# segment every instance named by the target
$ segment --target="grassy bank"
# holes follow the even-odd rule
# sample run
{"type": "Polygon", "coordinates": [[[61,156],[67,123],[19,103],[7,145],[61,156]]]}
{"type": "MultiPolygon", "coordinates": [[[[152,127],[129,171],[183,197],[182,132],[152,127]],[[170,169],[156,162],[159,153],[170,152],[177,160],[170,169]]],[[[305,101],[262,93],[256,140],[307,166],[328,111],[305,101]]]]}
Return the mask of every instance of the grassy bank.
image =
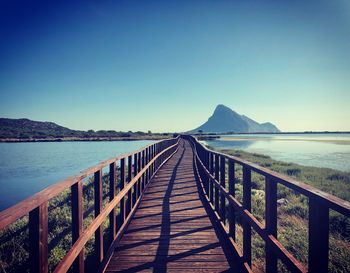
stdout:
{"type": "MultiPolygon", "coordinates": [[[[49,255],[49,272],[53,272],[56,265],[60,262],[72,245],[71,226],[72,221],[71,214],[71,194],[70,189],[64,191],[54,198],[49,201],[48,227],[49,233],[48,243],[49,255]]],[[[29,272],[29,241],[28,216],[24,216],[0,232],[0,272],[4,273],[17,272],[29,272]]],[[[91,223],[94,218],[94,199],[93,176],[84,180],[83,189],[83,220],[84,230],[91,223]]],[[[85,246],[85,272],[96,272],[96,268],[94,256],[94,235],[85,246]]],[[[109,175],[108,173],[103,176],[103,207],[107,204],[108,200],[109,186],[109,175]]],[[[104,223],[104,238],[106,247],[109,238],[109,220],[108,216],[104,223]]],[[[119,177],[119,170],[117,170],[117,177],[119,177]]],[[[117,207],[117,215],[120,213],[117,207]]]]}
{"type": "MultiPolygon", "coordinates": [[[[272,159],[268,156],[246,152],[238,150],[219,150],[222,152],[241,158],[311,185],[345,200],[350,201],[350,172],[343,172],[326,168],[309,167],[296,164],[283,162],[272,159]]],[[[301,262],[307,267],[308,239],[308,199],[302,195],[279,184],[278,189],[278,240],[301,262]]],[[[330,255],[329,272],[350,272],[350,219],[331,210],[329,227],[330,229],[330,255]]],[[[264,223],[265,193],[265,180],[263,176],[253,172],[252,175],[252,211],[254,215],[260,222],[264,223]]],[[[253,231],[252,241],[253,249],[253,263],[254,271],[263,272],[265,264],[264,241],[253,231]]],[[[242,202],[243,189],[242,180],[242,169],[237,163],[235,168],[237,181],[236,192],[236,198],[242,202]]],[[[238,243],[242,248],[242,236],[241,219],[237,215],[237,239],[238,243]]],[[[287,272],[280,263],[279,264],[279,272],[287,272]]]]}

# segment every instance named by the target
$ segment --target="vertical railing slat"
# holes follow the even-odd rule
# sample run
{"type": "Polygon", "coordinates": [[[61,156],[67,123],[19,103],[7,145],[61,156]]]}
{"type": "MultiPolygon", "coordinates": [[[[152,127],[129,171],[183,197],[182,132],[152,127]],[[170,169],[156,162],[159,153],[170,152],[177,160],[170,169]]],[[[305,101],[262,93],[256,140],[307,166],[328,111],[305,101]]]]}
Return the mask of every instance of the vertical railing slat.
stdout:
{"type": "MultiPolygon", "coordinates": [[[[141,186],[143,182],[142,177],[143,179],[142,175],[138,181],[137,186],[138,196],[141,192],[141,186]]],[[[142,156],[142,152],[139,152],[138,157],[138,167],[141,172],[142,169],[142,164],[141,166],[142,156]]]]}
{"type": "MultiPolygon", "coordinates": [[[[228,162],[228,178],[229,190],[229,194],[234,197],[235,197],[235,181],[234,162],[230,160],[228,162]]],[[[229,224],[229,234],[235,241],[235,210],[233,205],[229,205],[229,220],[228,218],[229,224]]]]}
{"type": "MultiPolygon", "coordinates": [[[[149,158],[147,157],[149,156],[148,152],[148,148],[146,149],[145,150],[145,165],[149,164],[148,163],[149,158]]],[[[148,171],[148,167],[145,172],[145,185],[147,185],[149,179],[148,175],[149,177],[148,171]]]]}
{"type": "MultiPolygon", "coordinates": [[[[214,195],[213,182],[211,178],[209,180],[209,199],[211,204],[214,204],[214,195]]],[[[212,175],[214,174],[214,157],[213,153],[210,152],[210,168],[209,170],[212,175]]]]}
{"type": "MultiPolygon", "coordinates": [[[[251,211],[251,171],[247,166],[243,166],[243,206],[245,210],[251,211]]],[[[251,227],[247,221],[243,221],[243,254],[244,262],[247,262],[251,267],[251,227]]]]}
{"type": "MultiPolygon", "coordinates": [[[[134,156],[134,166],[133,164],[134,170],[134,177],[136,176],[139,171],[137,167],[138,167],[137,160],[137,153],[135,153],[134,156]]],[[[137,199],[137,186],[138,185],[134,184],[133,189],[134,190],[133,195],[133,203],[135,203],[137,199]]]]}
{"type": "MultiPolygon", "coordinates": [[[[225,157],[224,156],[220,156],[220,185],[225,188],[226,188],[225,181],[226,163],[225,157]]],[[[225,225],[226,219],[226,199],[224,194],[220,192],[220,214],[221,220],[225,225]]]]}
{"type": "MultiPolygon", "coordinates": [[[[216,181],[219,181],[219,155],[217,154],[215,154],[215,177],[216,181]]],[[[215,203],[214,207],[217,212],[219,212],[219,192],[218,188],[214,187],[215,193],[214,203],[215,203]]]]}
{"type": "MultiPolygon", "coordinates": [[[[114,162],[110,164],[109,169],[109,201],[111,201],[115,198],[116,194],[116,163],[114,162]]],[[[116,237],[116,210],[114,207],[113,209],[109,215],[110,233],[110,239],[112,243],[116,237]]]]}
{"type": "MultiPolygon", "coordinates": [[[[266,232],[271,235],[277,238],[277,183],[270,177],[266,177],[265,180],[265,220],[266,232]]],[[[277,273],[277,258],[275,254],[269,246],[269,245],[265,244],[266,260],[266,272],[277,273]]]]}
{"type": "MultiPolygon", "coordinates": [[[[79,181],[71,186],[71,192],[72,214],[72,244],[74,244],[78,239],[81,235],[83,231],[83,185],[82,180],[79,181]]],[[[73,271],[81,273],[84,272],[84,248],[79,254],[73,264],[73,271]]]]}
{"type": "MultiPolygon", "coordinates": [[[[124,189],[125,185],[125,179],[126,181],[125,172],[125,158],[122,158],[120,161],[120,191],[124,189]]],[[[122,226],[125,220],[126,216],[126,210],[125,206],[126,202],[125,197],[123,197],[120,202],[120,218],[119,223],[120,221],[120,226],[122,226]]]]}
{"type": "Polygon", "coordinates": [[[309,197],[309,258],[309,272],[322,273],[328,272],[329,238],[329,208],[313,197],[309,197]]]}
{"type": "MultiPolygon", "coordinates": [[[[129,184],[132,178],[132,157],[130,154],[128,157],[128,171],[127,180],[127,184],[129,184]]],[[[128,199],[127,212],[127,216],[129,216],[130,210],[131,212],[133,206],[132,193],[132,188],[130,188],[128,192],[128,199]]]]}
{"type": "Polygon", "coordinates": [[[30,268],[30,272],[35,273],[48,273],[48,202],[45,202],[38,207],[32,210],[29,214],[29,250],[30,268]]]}
{"type": "MultiPolygon", "coordinates": [[[[103,193],[102,186],[102,170],[99,170],[94,173],[94,195],[95,203],[94,201],[95,214],[95,218],[99,215],[102,210],[103,193]]],[[[97,229],[95,232],[95,255],[98,265],[103,259],[103,225],[101,224],[97,229]]]]}
{"type": "MultiPolygon", "coordinates": [[[[145,186],[146,181],[145,183],[146,178],[145,173],[145,171],[142,175],[142,179],[141,190],[139,193],[139,196],[143,190],[145,186]]],[[[141,167],[142,171],[145,165],[145,150],[143,150],[142,153],[142,160],[141,165],[142,165],[141,167]]]]}

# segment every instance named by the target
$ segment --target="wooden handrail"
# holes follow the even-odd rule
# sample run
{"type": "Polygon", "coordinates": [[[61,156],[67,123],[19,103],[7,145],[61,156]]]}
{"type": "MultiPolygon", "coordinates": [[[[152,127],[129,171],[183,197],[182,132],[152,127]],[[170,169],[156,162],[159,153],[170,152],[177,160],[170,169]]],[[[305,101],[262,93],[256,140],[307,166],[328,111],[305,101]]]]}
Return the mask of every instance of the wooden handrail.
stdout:
{"type": "Polygon", "coordinates": [[[219,155],[220,157],[224,157],[242,166],[246,166],[251,170],[266,177],[270,177],[276,180],[276,182],[282,184],[287,187],[292,189],[308,197],[312,197],[321,198],[320,201],[325,203],[329,208],[334,210],[350,218],[350,202],[344,200],[323,191],[305,183],[296,180],[292,178],[258,165],[231,155],[228,155],[217,151],[211,150],[201,144],[194,138],[193,138],[205,151],[214,155],[219,155]]]}
{"type": "Polygon", "coordinates": [[[126,153],[116,157],[111,158],[102,162],[101,162],[94,166],[82,171],[77,175],[71,176],[52,185],[35,194],[20,202],[0,212],[0,230],[4,228],[18,219],[29,213],[30,211],[53,198],[79,181],[91,175],[107,166],[112,163],[127,157],[130,155],[133,155],[141,151],[164,141],[170,140],[166,139],[149,145],[134,152],[126,153]]]}
{"type": "Polygon", "coordinates": [[[181,136],[190,141],[194,150],[195,168],[201,181],[202,187],[208,201],[211,205],[228,236],[232,238],[231,242],[248,272],[251,271],[251,229],[252,227],[265,242],[266,262],[266,272],[277,272],[277,259],[281,260],[291,272],[328,272],[329,222],[329,210],[332,209],[350,218],[350,203],[306,184],[236,157],[208,149],[197,141],[193,136],[181,136]],[[308,271],[277,239],[277,184],[281,184],[304,195],[309,198],[309,236],[308,271]],[[253,171],[265,177],[265,225],[260,223],[251,212],[251,171],[253,171]],[[242,204],[234,197],[235,179],[234,164],[240,164],[243,169],[243,202],[242,204]],[[234,213],[238,213],[243,218],[243,253],[240,252],[235,240],[235,224],[234,213]],[[228,222],[229,226],[228,231],[225,225],[225,216],[226,212],[225,199],[229,204],[228,222]],[[225,177],[228,177],[228,191],[225,184],[225,177]],[[226,161],[229,166],[226,170],[226,161]]]}
{"type": "Polygon", "coordinates": [[[112,240],[109,249],[117,238],[118,234],[122,233],[122,229],[126,225],[122,225],[121,229],[117,230],[116,225],[116,206],[120,204],[122,222],[127,221],[135,210],[135,204],[137,204],[147,184],[162,164],[172,156],[177,149],[180,137],[163,140],[147,146],[137,151],[109,159],[80,173],[79,175],[73,176],[47,188],[23,201],[7,209],[0,213],[0,229],[3,229],[18,219],[25,215],[29,214],[29,224],[30,256],[31,272],[48,272],[48,202],[63,191],[70,188],[71,189],[72,219],[72,247],[57,266],[54,272],[67,272],[72,265],[75,272],[84,272],[84,247],[88,240],[95,234],[95,257],[97,257],[98,266],[110,257],[104,257],[103,234],[103,223],[109,216],[110,224],[109,228],[112,240]],[[95,218],[84,231],[83,229],[83,204],[82,202],[83,188],[82,180],[92,174],[94,175],[94,182],[93,182],[95,194],[94,204],[95,218]],[[102,168],[109,166],[109,201],[103,209],[102,205],[102,168]],[[116,161],[120,160],[120,191],[116,195],[116,161]],[[138,160],[134,162],[134,171],[133,178],[131,172],[132,164],[132,157],[137,154],[138,160]],[[127,195],[130,198],[129,211],[125,211],[125,199],[127,195]],[[139,189],[135,193],[135,199],[132,203],[131,193],[134,186],[139,189]],[[125,172],[125,160],[128,159],[128,176],[126,180],[125,172]]]}

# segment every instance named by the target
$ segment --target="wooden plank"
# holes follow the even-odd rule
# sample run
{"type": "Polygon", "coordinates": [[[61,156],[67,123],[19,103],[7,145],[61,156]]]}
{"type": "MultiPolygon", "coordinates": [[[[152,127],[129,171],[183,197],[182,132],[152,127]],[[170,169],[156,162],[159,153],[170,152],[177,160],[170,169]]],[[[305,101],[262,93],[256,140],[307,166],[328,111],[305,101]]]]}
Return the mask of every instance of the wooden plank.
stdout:
{"type": "MultiPolygon", "coordinates": [[[[80,180],[71,187],[71,192],[72,214],[72,244],[73,244],[78,240],[81,235],[83,231],[83,185],[82,180],[80,180]]],[[[77,272],[81,273],[84,272],[84,250],[81,250],[77,258],[75,260],[73,266],[73,272],[77,272]]]]}
{"type": "MultiPolygon", "coordinates": [[[[124,187],[124,189],[120,191],[114,199],[105,206],[100,213],[92,222],[86,229],[83,233],[57,266],[53,272],[56,273],[67,272],[71,266],[75,259],[88,241],[94,233],[96,231],[100,228],[106,218],[115,207],[115,206],[121,202],[122,198],[124,198],[128,192],[140,177],[143,173],[139,173],[136,177],[134,177],[132,181],[124,187]]],[[[170,144],[173,144],[173,146],[167,147],[164,152],[171,150],[178,145],[177,142],[174,145],[172,141],[170,144]]],[[[157,157],[149,163],[147,167],[151,165],[157,157]]],[[[125,221],[123,224],[125,228],[125,221]]]]}
{"type": "Polygon", "coordinates": [[[218,269],[224,271],[230,269],[230,263],[221,242],[218,238],[211,218],[207,215],[197,189],[197,184],[192,167],[193,163],[193,157],[192,150],[189,144],[185,141],[184,146],[180,145],[179,151],[158,171],[156,177],[152,179],[131,222],[118,245],[105,272],[114,270],[139,271],[138,267],[142,267],[149,263],[152,270],[158,271],[163,268],[185,270],[191,269],[195,266],[204,270],[209,269],[211,273],[218,269]]]}
{"type": "Polygon", "coordinates": [[[30,268],[30,272],[35,272],[44,273],[48,272],[48,203],[46,202],[33,210],[29,214],[29,250],[30,268]]]}

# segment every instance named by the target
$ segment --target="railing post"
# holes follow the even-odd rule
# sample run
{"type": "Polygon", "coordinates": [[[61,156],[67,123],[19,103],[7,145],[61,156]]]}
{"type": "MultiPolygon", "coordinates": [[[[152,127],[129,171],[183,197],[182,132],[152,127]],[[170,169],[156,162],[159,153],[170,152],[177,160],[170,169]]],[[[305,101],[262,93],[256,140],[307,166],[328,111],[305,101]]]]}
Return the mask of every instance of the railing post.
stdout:
{"type": "MultiPolygon", "coordinates": [[[[145,171],[142,175],[142,188],[140,192],[139,193],[141,196],[141,193],[144,189],[146,181],[146,175],[145,171]]],[[[145,165],[145,150],[143,150],[142,153],[142,160],[141,165],[142,163],[142,169],[141,167],[142,171],[145,165]]]]}
{"type": "MultiPolygon", "coordinates": [[[[218,183],[219,179],[219,155],[217,154],[215,154],[215,179],[218,183]]],[[[219,212],[219,191],[217,187],[213,187],[215,188],[215,199],[214,197],[215,204],[214,206],[216,211],[219,212]]]]}
{"type": "Polygon", "coordinates": [[[329,241],[329,208],[323,204],[315,198],[311,197],[309,199],[309,257],[308,255],[309,263],[309,272],[325,273],[328,272],[328,263],[329,241]]]}
{"type": "MultiPolygon", "coordinates": [[[[72,244],[74,244],[78,239],[82,233],[83,231],[83,185],[81,180],[71,186],[71,193],[72,215],[72,244]]],[[[81,273],[84,272],[84,250],[82,250],[76,259],[73,264],[73,271],[81,273]]]]}
{"type": "MultiPolygon", "coordinates": [[[[277,184],[271,177],[267,176],[265,179],[265,223],[267,234],[273,236],[277,239],[277,184]]],[[[269,246],[269,245],[265,244],[266,262],[266,272],[277,273],[277,257],[269,246]]]]}
{"type": "MultiPolygon", "coordinates": [[[[209,180],[209,188],[210,186],[209,193],[210,203],[213,204],[214,204],[214,191],[213,182],[211,178],[209,180]]],[[[212,152],[210,152],[210,172],[213,176],[214,170],[214,156],[212,152]]]]}
{"type": "MultiPolygon", "coordinates": [[[[137,193],[138,197],[141,193],[141,185],[143,182],[143,177],[141,176],[138,181],[137,184],[137,189],[138,195],[137,193]]],[[[142,169],[141,163],[142,159],[142,152],[139,152],[138,155],[138,160],[137,165],[138,163],[138,167],[139,173],[142,169]]]]}
{"type": "Polygon", "coordinates": [[[30,272],[35,273],[48,273],[48,204],[49,203],[45,202],[38,207],[32,210],[29,214],[29,250],[30,268],[30,272]]]}
{"type": "MultiPolygon", "coordinates": [[[[137,157],[137,153],[135,153],[134,156],[134,177],[136,176],[139,170],[138,171],[137,157]]],[[[133,187],[134,192],[133,193],[133,203],[135,203],[137,199],[137,183],[135,183],[133,187]]]]}
{"type": "MultiPolygon", "coordinates": [[[[220,216],[223,223],[225,224],[226,220],[226,201],[225,196],[220,190],[220,216]]],[[[226,161],[224,156],[220,156],[220,185],[225,188],[226,188],[225,181],[225,173],[226,161]]]]}
{"type": "MultiPolygon", "coordinates": [[[[228,162],[228,178],[229,190],[229,194],[234,197],[235,197],[235,181],[234,162],[230,160],[228,162]]],[[[229,219],[228,217],[229,225],[229,236],[231,236],[235,242],[236,239],[235,236],[235,210],[233,205],[229,205],[229,219]]]]}
{"type": "MultiPolygon", "coordinates": [[[[247,166],[243,166],[243,206],[245,210],[251,211],[251,171],[247,166]]],[[[243,254],[244,262],[247,262],[251,267],[251,228],[248,222],[247,221],[243,221],[243,254]]]]}
{"type": "MultiPolygon", "coordinates": [[[[154,159],[156,155],[155,154],[155,145],[152,145],[152,159],[154,159]]],[[[153,162],[152,165],[152,176],[154,174],[155,168],[155,162],[153,162]]]]}
{"type": "MultiPolygon", "coordinates": [[[[109,190],[109,201],[111,201],[115,198],[116,194],[116,163],[114,162],[109,165],[109,190]]],[[[116,237],[116,210],[114,207],[113,209],[109,215],[110,231],[110,237],[112,243],[116,237]]]]}
{"type": "MultiPolygon", "coordinates": [[[[149,150],[150,149],[146,148],[145,153],[145,165],[147,165],[149,161],[149,150]]],[[[147,167],[147,170],[145,172],[145,184],[146,186],[149,180],[149,170],[147,167]]]]}
{"type": "MultiPolygon", "coordinates": [[[[95,218],[99,215],[102,209],[102,199],[103,197],[102,192],[103,194],[102,187],[102,170],[99,170],[94,173],[94,196],[95,218]]],[[[97,261],[97,265],[98,265],[102,262],[103,258],[103,228],[102,223],[97,229],[95,232],[95,256],[97,261]]]]}
{"type": "MultiPolygon", "coordinates": [[[[210,181],[209,177],[210,176],[206,175],[206,192],[209,198],[209,191],[210,185],[209,187],[210,181]]],[[[206,160],[205,165],[208,172],[209,170],[209,161],[210,157],[209,156],[209,152],[207,151],[205,151],[206,156],[206,160]]]]}
{"type": "MultiPolygon", "coordinates": [[[[131,181],[132,177],[132,157],[130,154],[128,157],[128,170],[127,183],[128,185],[131,181]]],[[[127,216],[129,216],[130,210],[131,212],[133,206],[132,193],[132,188],[130,188],[128,192],[128,197],[127,216]]]]}
{"type": "MultiPolygon", "coordinates": [[[[122,158],[120,161],[120,191],[124,189],[125,185],[125,158],[122,158]]],[[[124,222],[126,217],[125,204],[125,197],[123,197],[120,202],[120,222],[121,226],[122,226],[124,222]]]]}

